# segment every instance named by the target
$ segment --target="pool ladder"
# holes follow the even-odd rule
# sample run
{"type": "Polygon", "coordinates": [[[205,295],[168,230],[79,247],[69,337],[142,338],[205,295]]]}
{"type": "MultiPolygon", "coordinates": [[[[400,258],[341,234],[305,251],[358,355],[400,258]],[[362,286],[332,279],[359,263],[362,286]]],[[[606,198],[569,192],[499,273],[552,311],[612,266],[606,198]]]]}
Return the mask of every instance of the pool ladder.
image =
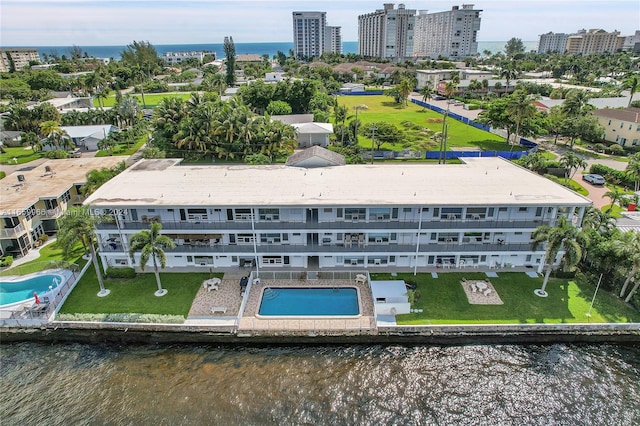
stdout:
{"type": "Polygon", "coordinates": [[[271,300],[275,299],[278,295],[278,293],[270,288],[271,287],[268,287],[264,289],[263,295],[263,299],[267,300],[271,300]]]}

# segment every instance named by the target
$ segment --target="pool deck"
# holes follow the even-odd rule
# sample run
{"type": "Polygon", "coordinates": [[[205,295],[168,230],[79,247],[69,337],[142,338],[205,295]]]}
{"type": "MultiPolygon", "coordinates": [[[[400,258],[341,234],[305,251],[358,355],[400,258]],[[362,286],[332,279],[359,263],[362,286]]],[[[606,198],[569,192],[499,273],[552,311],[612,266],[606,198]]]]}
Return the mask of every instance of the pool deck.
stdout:
{"type": "Polygon", "coordinates": [[[247,274],[245,270],[225,273],[217,290],[208,291],[201,285],[195,298],[184,325],[218,326],[234,328],[239,332],[274,331],[278,330],[287,331],[324,331],[328,330],[339,331],[372,331],[376,329],[372,296],[368,283],[358,283],[348,280],[261,280],[260,285],[251,285],[243,314],[238,318],[242,301],[240,290],[240,279],[247,274]],[[326,318],[311,317],[307,318],[297,317],[259,318],[257,314],[259,308],[261,292],[264,287],[323,287],[332,288],[341,287],[358,288],[359,303],[361,315],[351,318],[342,317],[326,318]],[[224,307],[227,312],[212,312],[213,307],[224,307]]]}

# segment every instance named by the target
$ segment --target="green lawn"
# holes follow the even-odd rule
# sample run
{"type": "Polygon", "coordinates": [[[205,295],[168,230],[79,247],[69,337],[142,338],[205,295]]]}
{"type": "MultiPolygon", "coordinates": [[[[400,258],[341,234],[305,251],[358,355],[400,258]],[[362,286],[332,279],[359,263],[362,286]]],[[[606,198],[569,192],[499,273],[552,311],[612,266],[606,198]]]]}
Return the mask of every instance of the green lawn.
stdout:
{"type": "MultiPolygon", "coordinates": [[[[147,108],[154,108],[165,98],[175,98],[173,97],[181,98],[186,101],[191,98],[191,93],[177,92],[170,92],[164,93],[145,94],[145,100],[147,108]]],[[[115,95],[110,95],[105,101],[103,99],[104,107],[111,107],[115,105],[115,95]]],[[[142,104],[142,96],[139,94],[135,94],[123,95],[133,97],[137,99],[140,106],[144,105],[142,104]]],[[[97,99],[94,99],[94,106],[99,108],[99,104],[97,99]]]]}
{"type": "MultiPolygon", "coordinates": [[[[154,274],[150,272],[139,274],[135,279],[105,279],[105,287],[112,291],[107,297],[99,298],[97,294],[99,287],[94,268],[89,267],[62,307],[60,312],[67,314],[83,313],[94,314],[104,314],[127,313],[169,315],[178,315],[186,318],[202,282],[210,277],[209,273],[160,273],[163,288],[168,289],[168,294],[162,297],[153,296],[157,286],[154,274]]],[[[222,273],[213,275],[222,279],[222,273]]]]}
{"type": "Polygon", "coordinates": [[[627,210],[623,208],[616,204],[609,204],[602,207],[600,211],[606,212],[610,214],[612,218],[621,218],[622,214],[621,213],[627,210]]]}
{"type": "Polygon", "coordinates": [[[4,147],[6,153],[0,153],[0,162],[3,164],[16,165],[14,158],[18,160],[17,164],[23,164],[44,157],[43,152],[38,152],[34,153],[31,147],[4,147]]]}
{"type": "Polygon", "coordinates": [[[555,176],[548,174],[544,176],[560,185],[568,187],[570,189],[584,196],[588,196],[589,192],[586,188],[579,183],[571,179],[570,178],[565,186],[565,184],[565,178],[555,176]]]}
{"type": "Polygon", "coordinates": [[[475,272],[464,273],[441,273],[438,278],[432,278],[430,274],[398,274],[398,278],[393,278],[388,274],[372,274],[372,279],[402,279],[416,282],[421,296],[412,308],[424,309],[422,313],[414,313],[397,316],[397,323],[404,325],[427,324],[467,324],[500,323],[508,324],[531,323],[640,322],[640,313],[630,308],[619,299],[603,291],[599,292],[592,310],[590,319],[585,315],[588,311],[595,286],[561,279],[552,279],[547,286],[548,298],[540,298],[532,292],[541,286],[543,278],[531,278],[523,273],[499,273],[499,278],[490,278],[491,282],[504,303],[503,305],[470,305],[460,282],[462,277],[469,279],[486,279],[486,274],[475,272]]]}
{"type": "Polygon", "coordinates": [[[148,134],[145,134],[139,138],[139,139],[136,143],[132,145],[122,144],[118,145],[110,154],[105,150],[101,150],[96,153],[95,157],[118,156],[129,156],[134,154],[143,144],[147,142],[148,138],[148,134]]]}
{"type": "MultiPolygon", "coordinates": [[[[347,106],[351,115],[355,116],[354,105],[367,105],[367,109],[358,111],[358,119],[364,124],[375,122],[387,122],[395,125],[404,131],[407,137],[407,142],[400,144],[383,144],[381,148],[394,151],[401,151],[405,149],[419,150],[423,151],[437,149],[437,143],[432,140],[430,136],[433,132],[441,132],[443,115],[410,103],[403,109],[388,96],[379,95],[377,96],[344,96],[338,97],[338,103],[347,106]]],[[[449,127],[447,144],[449,148],[462,147],[478,147],[484,150],[504,150],[509,148],[501,137],[464,124],[450,118],[446,121],[449,127]]],[[[359,136],[359,145],[366,149],[371,149],[371,138],[359,136]]],[[[513,150],[520,150],[523,148],[514,146],[513,150]]]]}
{"type": "Polygon", "coordinates": [[[52,261],[56,261],[65,260],[71,263],[77,264],[81,269],[87,261],[82,258],[85,250],[80,242],[74,248],[69,258],[65,259],[62,254],[62,248],[55,242],[51,243],[46,245],[39,250],[40,255],[37,259],[14,266],[2,272],[0,275],[24,275],[40,271],[45,264],[52,261]]]}

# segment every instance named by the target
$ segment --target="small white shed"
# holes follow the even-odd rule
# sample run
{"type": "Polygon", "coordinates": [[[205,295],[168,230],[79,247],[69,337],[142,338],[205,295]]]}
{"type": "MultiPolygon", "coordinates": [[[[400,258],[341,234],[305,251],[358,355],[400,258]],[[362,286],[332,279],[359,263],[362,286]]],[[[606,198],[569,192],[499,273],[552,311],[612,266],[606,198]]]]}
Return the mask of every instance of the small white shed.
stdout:
{"type": "Polygon", "coordinates": [[[384,281],[371,281],[370,285],[371,287],[374,304],[374,308],[376,316],[383,315],[389,315],[406,314],[410,313],[410,304],[408,300],[407,289],[404,280],[386,280],[384,281]]]}

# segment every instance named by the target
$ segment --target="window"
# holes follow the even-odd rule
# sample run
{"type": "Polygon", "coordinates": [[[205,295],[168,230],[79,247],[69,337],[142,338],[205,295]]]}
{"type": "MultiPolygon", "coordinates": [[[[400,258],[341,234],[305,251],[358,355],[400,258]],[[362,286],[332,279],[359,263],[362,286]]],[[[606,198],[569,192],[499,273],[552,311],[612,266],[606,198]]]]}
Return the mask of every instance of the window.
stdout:
{"type": "Polygon", "coordinates": [[[71,197],[70,198],[70,193],[71,192],[67,191],[61,196],[61,201],[65,203],[68,203],[71,197]]]}
{"type": "Polygon", "coordinates": [[[332,213],[333,209],[331,208],[324,208],[323,211],[325,213],[332,213]]]}
{"type": "Polygon", "coordinates": [[[36,216],[36,210],[34,206],[35,205],[33,205],[28,208],[24,212],[26,220],[29,220],[36,216]]]}
{"type": "Polygon", "coordinates": [[[409,207],[405,207],[404,209],[403,207],[403,213],[410,213],[412,210],[413,209],[409,207]]]}
{"type": "MultiPolygon", "coordinates": [[[[265,208],[260,208],[259,210],[258,208],[259,219],[265,221],[275,220],[279,220],[279,209],[265,208]]],[[[236,213],[240,212],[236,209],[236,213]]]]}
{"type": "Polygon", "coordinates": [[[517,211],[522,212],[527,212],[528,210],[528,208],[526,207],[519,207],[519,210],[517,211]]]}

